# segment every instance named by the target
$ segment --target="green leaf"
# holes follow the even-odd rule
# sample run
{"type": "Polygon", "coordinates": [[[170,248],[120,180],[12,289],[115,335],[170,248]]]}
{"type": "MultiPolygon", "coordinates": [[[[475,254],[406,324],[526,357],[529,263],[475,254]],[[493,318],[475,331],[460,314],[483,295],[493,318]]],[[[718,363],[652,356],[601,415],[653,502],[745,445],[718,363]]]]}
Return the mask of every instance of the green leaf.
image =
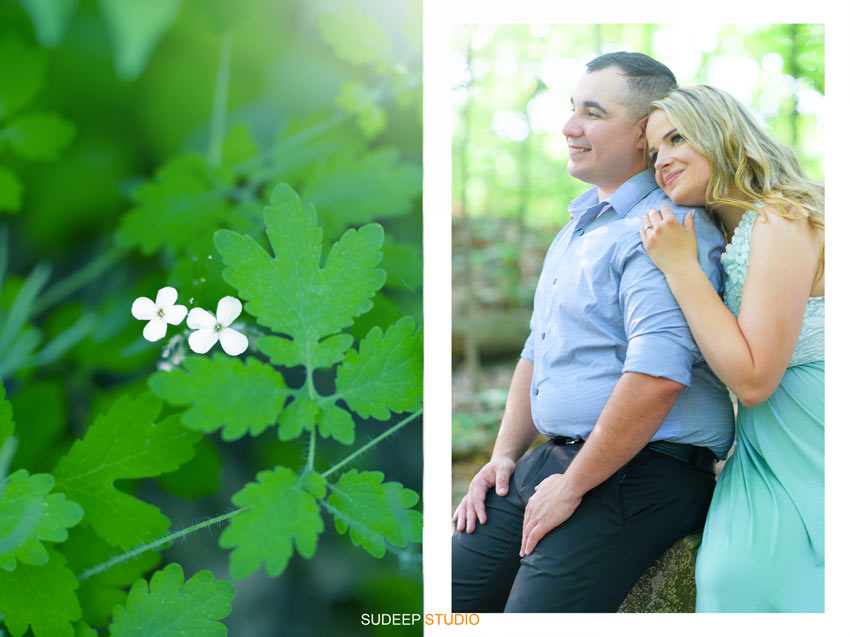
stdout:
{"type": "Polygon", "coordinates": [[[223,548],[236,548],[230,554],[230,573],[236,579],[245,579],[265,563],[265,571],[271,578],[280,575],[286,567],[293,553],[293,544],[303,558],[312,558],[315,553],[319,535],[324,529],[316,498],[325,497],[324,480],[317,474],[310,474],[300,480],[289,468],[276,467],[274,471],[263,471],[257,474],[258,482],[248,484],[232,498],[233,503],[248,510],[232,518],[228,527],[220,536],[219,544],[223,548]]]}
{"type": "Polygon", "coordinates": [[[136,79],[143,71],[156,45],[175,19],[180,6],[180,0],[145,0],[145,2],[128,2],[124,0],[100,0],[100,10],[105,20],[112,44],[116,73],[122,79],[128,81],[136,79]]]}
{"type": "Polygon", "coordinates": [[[74,629],[71,623],[81,618],[81,611],[75,592],[78,587],[77,579],[67,565],[63,556],[51,548],[48,552],[49,561],[41,566],[21,564],[12,572],[0,570],[0,613],[4,613],[3,621],[13,637],[21,637],[30,625],[35,637],[74,637],[74,629]]]}
{"type": "Polygon", "coordinates": [[[321,170],[317,170],[305,184],[302,193],[304,199],[312,202],[320,214],[327,232],[331,236],[336,236],[341,229],[380,219],[402,216],[410,212],[415,198],[422,192],[422,171],[420,166],[402,161],[399,152],[393,148],[383,148],[357,157],[346,154],[340,154],[331,159],[321,170]]]}
{"type": "Polygon", "coordinates": [[[354,546],[361,546],[374,557],[380,558],[386,553],[386,541],[400,548],[411,542],[421,543],[422,523],[422,514],[411,509],[419,499],[416,493],[396,482],[382,483],[384,476],[381,472],[358,472],[353,469],[346,473],[334,484],[329,484],[330,494],[327,500],[327,507],[334,513],[336,530],[342,535],[347,529],[354,546]]]}
{"type": "Polygon", "coordinates": [[[421,406],[423,364],[421,331],[414,334],[415,324],[413,317],[406,316],[387,329],[385,337],[379,327],[374,326],[360,343],[359,352],[350,349],[338,371],[336,385],[336,398],[341,398],[362,418],[374,417],[380,420],[387,420],[393,412],[413,411],[421,406]]]}
{"type": "Polygon", "coordinates": [[[59,44],[63,39],[76,10],[78,0],[19,0],[21,5],[31,18],[38,42],[45,47],[52,48],[59,44]]]}
{"type": "Polygon", "coordinates": [[[215,230],[226,224],[230,209],[219,193],[213,191],[212,180],[209,166],[204,158],[194,155],[183,155],[170,160],[156,171],[156,178],[134,190],[133,198],[138,204],[123,216],[118,233],[119,240],[127,245],[139,247],[143,254],[150,256],[165,246],[175,253],[187,252],[205,258],[211,247],[211,239],[215,230]]]}
{"type": "Polygon", "coordinates": [[[34,113],[19,116],[10,122],[5,132],[6,137],[10,144],[17,154],[29,160],[53,160],[58,158],[60,153],[69,145],[76,133],[76,128],[72,123],[53,113],[34,113]]]}
{"type": "Polygon", "coordinates": [[[184,583],[184,575],[180,564],[172,563],[152,575],[149,588],[146,580],[138,580],[133,584],[125,605],[115,608],[114,619],[110,626],[110,637],[146,637],[180,635],[191,635],[195,637],[214,637],[227,635],[227,628],[217,621],[229,615],[234,592],[232,584],[225,580],[215,580],[212,572],[207,570],[200,571],[184,583]]]}
{"type": "Polygon", "coordinates": [[[20,210],[22,201],[22,187],[16,176],[10,171],[0,165],[0,211],[17,212],[20,210]]]}
{"type": "Polygon", "coordinates": [[[355,438],[354,433],[355,425],[352,417],[349,412],[334,404],[326,402],[320,405],[320,415],[318,424],[320,434],[326,438],[330,436],[337,440],[343,444],[349,445],[353,443],[355,438]]]}
{"type": "MultiPolygon", "coordinates": [[[[149,551],[126,561],[118,563],[106,570],[90,576],[81,582],[77,594],[82,610],[82,619],[91,626],[104,627],[108,624],[113,611],[117,605],[123,603],[127,596],[127,590],[134,582],[159,564],[161,555],[155,551],[149,551]]],[[[103,563],[115,556],[115,548],[104,540],[88,527],[79,526],[73,529],[67,541],[56,548],[68,559],[68,566],[78,577],[86,570],[103,563]]]]}
{"type": "Polygon", "coordinates": [[[389,40],[386,33],[372,17],[354,9],[348,9],[343,12],[322,12],[317,19],[317,24],[322,37],[332,48],[335,54],[340,58],[355,65],[371,64],[389,58],[391,49],[389,40]]]}
{"type": "Polygon", "coordinates": [[[304,430],[311,431],[314,427],[318,417],[319,411],[315,403],[311,400],[299,397],[286,407],[281,417],[278,432],[279,439],[283,441],[291,440],[299,437],[304,430]]]}
{"type": "Polygon", "coordinates": [[[182,427],[177,414],[155,423],[161,408],[161,401],[146,392],[134,400],[126,395],[116,400],[106,413],[98,417],[81,440],[76,441],[54,470],[57,490],[62,491],[85,508],[84,522],[110,543],[126,550],[161,537],[169,528],[169,520],[155,507],[114,488],[115,480],[152,477],[174,470],[193,456],[193,447],[202,434],[182,427]]]}
{"type": "Polygon", "coordinates": [[[49,494],[55,482],[51,474],[37,474],[30,476],[26,470],[21,469],[9,476],[0,500],[0,567],[6,570],[15,570],[17,560],[29,564],[45,564],[48,559],[47,551],[40,541],[63,542],[69,537],[66,529],[77,524],[83,518],[83,509],[76,503],[68,500],[63,493],[49,494]]]}
{"type": "Polygon", "coordinates": [[[192,405],[182,416],[181,421],[190,428],[208,433],[222,428],[222,439],[229,441],[243,437],[247,432],[256,437],[276,422],[288,393],[282,377],[278,372],[250,356],[245,361],[217,352],[210,358],[199,356],[188,356],[184,362],[185,370],[177,369],[167,372],[158,372],[151,376],[148,384],[154,393],[173,405],[192,405]]]}
{"type": "Polygon", "coordinates": [[[367,86],[359,82],[349,82],[344,84],[335,102],[349,112],[357,113],[357,122],[361,129],[368,138],[374,137],[386,127],[387,118],[385,109],[381,107],[373,93],[367,86]]]}
{"type": "Polygon", "coordinates": [[[47,54],[45,50],[37,47],[31,48],[24,45],[16,36],[6,35],[0,41],[0,60],[14,60],[14,63],[5,63],[0,66],[0,120],[5,119],[24,106],[40,91],[44,84],[47,60],[47,54]]]}
{"type": "MultiPolygon", "coordinates": [[[[328,368],[343,360],[345,354],[353,343],[354,339],[350,334],[336,334],[321,341],[312,349],[310,362],[313,369],[328,368]]],[[[294,341],[273,336],[264,336],[257,340],[257,349],[268,356],[273,364],[291,367],[303,365],[302,353],[294,341]]]]}
{"type": "Polygon", "coordinates": [[[375,224],[347,232],[331,248],[323,267],[320,267],[322,230],[317,227],[316,213],[311,206],[302,206],[297,194],[287,184],[280,184],[273,193],[271,203],[264,212],[268,237],[275,256],[271,257],[252,237],[225,230],[216,231],[215,243],[225,262],[224,279],[238,290],[241,298],[246,300],[245,310],[256,317],[259,324],[291,337],[293,342],[281,356],[290,364],[294,362],[327,364],[329,353],[338,354],[339,341],[334,341],[332,346],[322,345],[321,340],[351,325],[353,318],[370,310],[372,295],[384,284],[385,272],[375,267],[381,259],[382,228],[375,224]]]}

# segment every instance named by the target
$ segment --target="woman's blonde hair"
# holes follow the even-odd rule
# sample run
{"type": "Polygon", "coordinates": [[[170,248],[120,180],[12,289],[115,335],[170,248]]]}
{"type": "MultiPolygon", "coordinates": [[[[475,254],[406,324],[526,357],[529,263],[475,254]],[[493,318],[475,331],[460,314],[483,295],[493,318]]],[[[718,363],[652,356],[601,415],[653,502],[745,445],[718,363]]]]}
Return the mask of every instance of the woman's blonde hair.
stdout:
{"type": "Polygon", "coordinates": [[[710,174],[706,194],[706,206],[710,207],[723,204],[751,208],[753,203],[772,204],[779,215],[794,219],[806,217],[813,228],[824,229],[824,188],[822,184],[806,177],[793,150],[769,136],[741,103],[728,93],[706,85],[685,88],[680,88],[651,103],[650,112],[662,110],[682,137],[710,162],[710,174]]]}

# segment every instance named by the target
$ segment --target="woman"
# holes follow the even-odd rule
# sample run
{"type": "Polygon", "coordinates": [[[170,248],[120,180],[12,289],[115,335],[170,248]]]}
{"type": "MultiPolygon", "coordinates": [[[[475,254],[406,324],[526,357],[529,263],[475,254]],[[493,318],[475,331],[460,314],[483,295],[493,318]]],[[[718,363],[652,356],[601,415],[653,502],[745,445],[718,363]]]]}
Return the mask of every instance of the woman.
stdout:
{"type": "Polygon", "coordinates": [[[696,567],[697,612],[823,612],[823,588],[824,274],[823,259],[824,199],[823,186],[804,177],[794,153],[767,135],[734,97],[706,85],[677,90],[652,105],[646,131],[648,150],[657,181],[676,205],[709,207],[727,232],[727,249],[721,258],[727,277],[722,301],[698,266],[692,212],[680,224],[668,207],[645,215],[640,237],[651,258],[664,273],[707,363],[738,398],[736,447],[719,478],[708,515],[696,567]]]}

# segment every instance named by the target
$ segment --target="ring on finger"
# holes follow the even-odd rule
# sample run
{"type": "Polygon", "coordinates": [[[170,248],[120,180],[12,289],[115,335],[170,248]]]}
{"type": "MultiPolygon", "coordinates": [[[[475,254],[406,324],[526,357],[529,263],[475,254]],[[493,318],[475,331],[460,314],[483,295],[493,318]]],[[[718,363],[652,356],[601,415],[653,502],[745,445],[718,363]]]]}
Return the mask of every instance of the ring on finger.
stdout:
{"type": "Polygon", "coordinates": [[[649,230],[653,228],[653,226],[651,223],[647,222],[648,223],[644,223],[642,227],[645,230],[649,230]]]}

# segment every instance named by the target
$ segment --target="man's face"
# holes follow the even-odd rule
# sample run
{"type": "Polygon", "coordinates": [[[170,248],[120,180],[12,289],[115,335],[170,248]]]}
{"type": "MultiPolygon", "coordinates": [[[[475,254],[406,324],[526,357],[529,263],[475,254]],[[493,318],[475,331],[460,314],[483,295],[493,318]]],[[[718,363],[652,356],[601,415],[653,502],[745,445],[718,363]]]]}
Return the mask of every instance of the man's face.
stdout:
{"type": "Polygon", "coordinates": [[[601,201],[632,176],[645,168],[643,132],[642,128],[645,117],[633,122],[624,103],[627,95],[627,80],[618,67],[608,67],[597,71],[584,74],[578,84],[572,99],[574,112],[565,124],[562,131],[566,138],[569,148],[568,173],[574,177],[598,187],[601,201]]]}

